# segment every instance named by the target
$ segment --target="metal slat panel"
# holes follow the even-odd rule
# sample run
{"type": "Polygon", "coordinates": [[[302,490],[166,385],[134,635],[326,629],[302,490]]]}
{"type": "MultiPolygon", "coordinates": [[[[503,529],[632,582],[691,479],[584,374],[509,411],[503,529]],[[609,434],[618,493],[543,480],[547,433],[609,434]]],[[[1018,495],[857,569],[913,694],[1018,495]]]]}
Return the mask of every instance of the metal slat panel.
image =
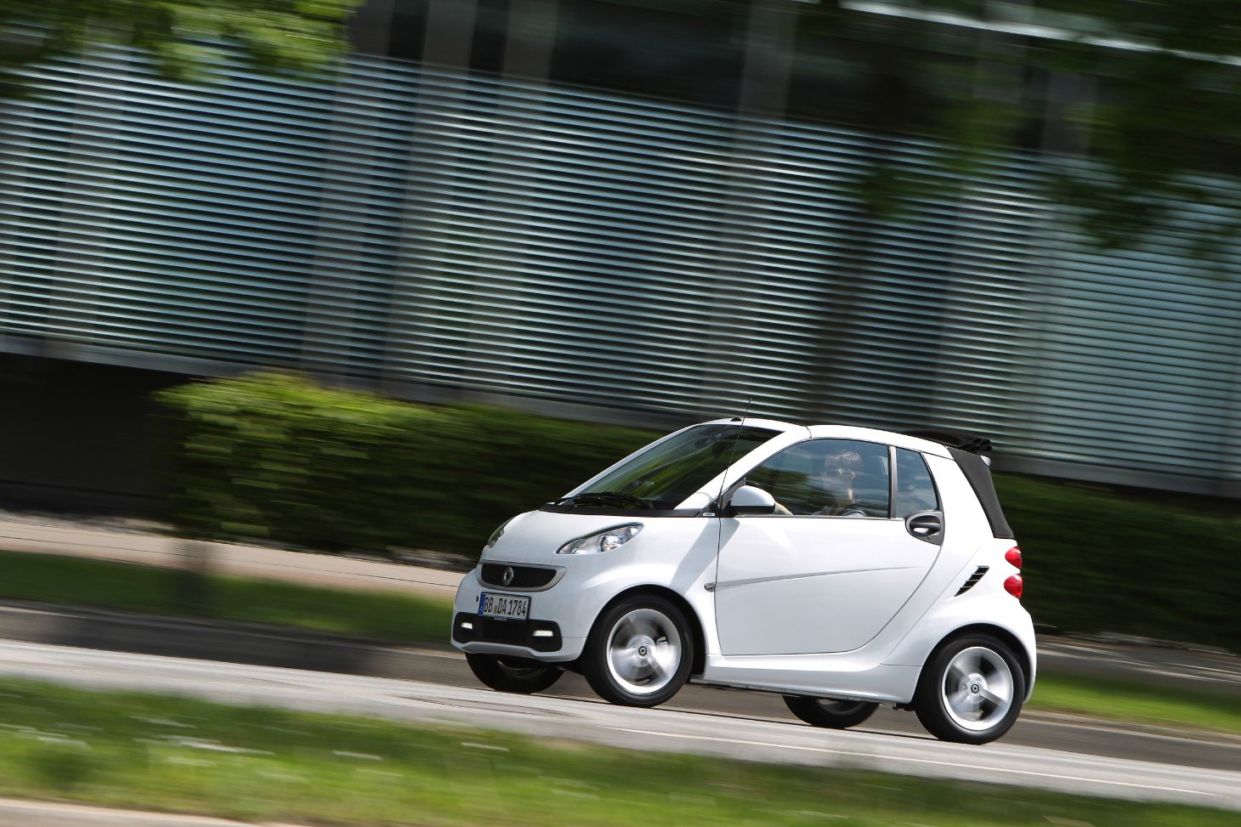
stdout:
{"type": "MultiPolygon", "coordinates": [[[[566,272],[590,262],[593,277],[614,300],[613,316],[624,315],[617,280],[645,281],[648,301],[660,296],[651,283],[662,279],[717,288],[726,281],[708,253],[691,262],[678,246],[718,248],[722,241],[740,260],[726,268],[732,276],[760,283],[733,294],[749,313],[725,317],[733,345],[705,341],[703,351],[728,359],[730,388],[767,390],[762,402],[775,414],[827,413],[877,424],[963,423],[993,433],[1010,447],[1065,457],[1092,452],[1098,461],[1152,460],[1191,474],[1198,466],[1195,459],[1171,460],[1169,455],[1189,438],[1173,426],[1189,422],[1207,444],[1218,439],[1207,422],[1185,417],[1177,394],[1190,389],[1216,426],[1227,418],[1208,396],[1231,382],[1196,377],[1210,368],[1184,370],[1166,380],[1175,393],[1146,395],[1147,448],[1108,449],[1092,421],[1115,416],[1109,388],[1150,377],[1151,356],[1132,346],[1163,326],[1200,340],[1229,339],[1227,319],[1211,319],[1192,332],[1183,318],[1161,323],[1149,307],[1107,311],[1091,293],[1107,290],[1097,267],[1082,273],[1067,255],[1057,276],[1079,278],[1082,294],[1053,308],[1062,322],[1084,312],[1091,322],[1078,341],[1105,363],[1079,377],[1072,411],[1057,401],[1062,384],[1050,375],[1045,388],[1027,388],[1036,352],[1046,358],[1045,335],[1034,326],[1048,314],[1045,240],[1063,219],[1038,194],[1044,172],[1034,160],[998,157],[964,184],[945,187],[956,198],[918,203],[910,217],[880,225],[866,220],[847,186],[864,168],[869,136],[813,125],[758,126],[750,140],[742,198],[729,205],[748,219],[736,228],[712,206],[724,194],[735,145],[726,124],[714,123],[716,143],[686,160],[659,153],[680,136],[651,131],[641,102],[595,96],[587,116],[555,93],[531,105],[523,91],[519,104],[545,113],[536,136],[508,134],[493,117],[460,118],[477,105],[436,94],[425,115],[444,119],[428,132],[454,149],[427,152],[439,162],[466,159],[449,173],[451,184],[426,202],[420,227],[455,254],[419,256],[415,278],[436,290],[493,293],[514,277],[539,293],[549,270],[566,272]],[[498,193],[477,156],[506,166],[543,165],[525,176],[538,207],[520,222],[483,218],[464,205],[519,193],[498,193]],[[668,236],[689,240],[647,258],[649,274],[636,269],[642,257],[614,253],[604,262],[592,260],[607,244],[588,246],[558,230],[584,224],[601,233],[626,231],[644,253],[654,252],[650,240],[668,236]],[[597,163],[576,135],[589,120],[590,142],[641,131],[640,141],[616,140],[597,163]],[[1033,393],[1058,424],[1077,419],[1076,426],[1043,433],[1023,400],[1033,393]],[[825,318],[845,329],[843,347],[817,341],[825,318]],[[830,364],[823,374],[806,369],[825,346],[830,364]],[[527,249],[521,266],[506,253],[517,245],[527,249]],[[763,296],[779,295],[778,311],[765,311],[763,296]],[[667,203],[679,208],[671,222],[659,211],[667,203]],[[1112,324],[1126,329],[1126,335],[1105,334],[1112,324]],[[715,162],[704,178],[702,157],[715,162]]],[[[491,302],[440,300],[449,310],[422,319],[428,327],[459,331],[431,337],[457,351],[440,359],[432,380],[494,383],[491,387],[602,402],[577,388],[576,377],[591,374],[562,352],[557,371],[526,362],[558,351],[548,332],[557,322],[523,305],[526,318],[515,319],[491,302]],[[470,350],[504,352],[481,343],[512,336],[515,327],[526,331],[502,370],[470,368],[470,350]],[[472,345],[458,347],[468,328],[472,345]]],[[[674,409],[685,404],[659,387],[643,388],[655,371],[690,383],[711,381],[683,348],[631,378],[633,358],[595,338],[581,350],[613,377],[625,376],[629,398],[674,409]]],[[[924,141],[889,139],[882,146],[886,161],[925,172],[935,148],[924,141]]],[[[673,336],[713,329],[713,319],[689,308],[678,310],[673,336]]],[[[1126,264],[1156,276],[1161,265],[1184,257],[1161,249],[1126,264]]],[[[1235,358],[1226,353],[1180,352],[1169,344],[1161,356],[1203,364],[1235,358]]],[[[632,351],[651,354],[652,335],[634,322],[632,351]]],[[[572,292],[571,307],[585,309],[584,286],[555,286],[572,292]]],[[[1067,240],[1069,250],[1089,249],[1081,237],[1067,240]]],[[[1083,368],[1062,357],[1065,377],[1083,368]]],[[[700,383],[698,400],[713,392],[700,383]]]]}
{"type": "MultiPolygon", "coordinates": [[[[1214,277],[1190,256],[1191,228],[1222,220],[1216,207],[1176,203],[1171,224],[1135,252],[1095,250],[1069,214],[1043,197],[1043,180],[1061,160],[995,152],[965,176],[936,169],[937,145],[923,138],[873,135],[830,125],[743,118],[704,108],[355,57],[332,85],[291,85],[232,71],[219,86],[184,87],[155,78],[135,57],[117,52],[32,73],[50,94],[33,102],[7,103],[0,132],[0,320],[6,332],[80,344],[94,354],[131,350],[238,365],[288,365],[386,383],[695,416],[727,412],[752,395],[755,413],[902,428],[938,424],[979,430],[1009,454],[1078,464],[1084,477],[1117,471],[1183,480],[1241,481],[1241,301],[1235,281],[1214,277]],[[895,216],[872,216],[855,194],[877,159],[902,174],[937,182],[895,216]]],[[[1217,181],[1197,181],[1241,205],[1241,196],[1217,181]]]]}
{"type": "Polygon", "coordinates": [[[386,301],[406,180],[403,164],[409,153],[403,127],[413,76],[407,66],[358,58],[334,86],[283,83],[236,73],[216,85],[186,87],[156,79],[142,63],[120,52],[104,57],[49,67],[35,73],[34,82],[44,87],[44,97],[6,105],[25,127],[22,140],[0,139],[0,161],[22,168],[21,180],[0,189],[0,208],[9,255],[0,285],[0,316],[9,331],[76,342],[248,364],[299,365],[307,356],[306,328],[312,307],[319,330],[350,330],[329,360],[336,371],[378,371],[386,301]],[[318,301],[313,294],[330,276],[321,274],[341,247],[347,250],[351,301],[318,301]],[[331,174],[351,153],[355,165],[350,175],[331,174]]]}

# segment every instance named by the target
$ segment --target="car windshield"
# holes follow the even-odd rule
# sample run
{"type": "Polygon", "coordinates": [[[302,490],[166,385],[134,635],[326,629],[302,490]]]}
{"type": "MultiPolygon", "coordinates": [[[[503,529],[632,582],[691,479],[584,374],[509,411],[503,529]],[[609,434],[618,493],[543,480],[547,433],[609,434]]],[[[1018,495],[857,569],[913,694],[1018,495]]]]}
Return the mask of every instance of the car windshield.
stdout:
{"type": "Polygon", "coordinates": [[[730,424],[713,424],[696,426],[648,448],[594,482],[584,492],[564,502],[594,506],[604,505],[622,508],[673,509],[736,460],[779,433],[770,429],[730,424]]]}

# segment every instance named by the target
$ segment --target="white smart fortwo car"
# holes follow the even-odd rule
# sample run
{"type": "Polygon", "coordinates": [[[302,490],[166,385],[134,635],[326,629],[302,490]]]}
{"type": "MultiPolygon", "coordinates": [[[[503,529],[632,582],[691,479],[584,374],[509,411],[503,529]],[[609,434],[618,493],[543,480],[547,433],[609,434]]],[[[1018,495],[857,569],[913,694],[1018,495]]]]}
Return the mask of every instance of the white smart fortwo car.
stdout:
{"type": "Polygon", "coordinates": [[[987,464],[977,452],[991,447],[987,441],[947,432],[908,435],[853,427],[805,426],[767,420],[733,419],[700,424],[675,432],[637,451],[554,502],[513,518],[495,531],[457,591],[451,636],[481,682],[497,690],[529,693],[549,688],[565,669],[581,672],[600,696],[619,705],[653,706],[669,700],[687,681],[779,692],[797,718],[814,725],[841,729],[864,722],[882,702],[914,710],[927,730],[942,739],[980,744],[1000,737],[1012,726],[1035,681],[1036,651],[1032,620],[1021,604],[1021,556],[1001,510],[987,464]]]}

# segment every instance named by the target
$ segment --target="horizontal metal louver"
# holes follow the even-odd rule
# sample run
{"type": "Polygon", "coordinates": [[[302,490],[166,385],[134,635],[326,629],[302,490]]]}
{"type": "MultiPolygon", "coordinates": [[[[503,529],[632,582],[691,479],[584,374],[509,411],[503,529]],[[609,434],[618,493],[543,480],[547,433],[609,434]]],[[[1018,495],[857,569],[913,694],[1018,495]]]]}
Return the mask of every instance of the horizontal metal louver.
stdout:
{"type": "MultiPolygon", "coordinates": [[[[1241,286],[1236,277],[1241,251],[1234,247],[1221,260],[1225,270],[1216,273],[1193,257],[1191,236],[1174,226],[1216,225],[1221,217],[1209,206],[1184,202],[1174,205],[1173,227],[1154,234],[1138,250],[1100,252],[1069,225],[1060,229],[1061,242],[1051,250],[1036,359],[1032,361],[1031,385],[1036,388],[1028,433],[1019,444],[1028,455],[1207,478],[1225,475],[1230,460],[1235,474],[1239,446],[1235,439],[1241,374],[1241,286]]],[[[1213,182],[1217,195],[1230,194],[1236,208],[1241,209],[1241,195],[1220,182],[1213,182]]]]}
{"type": "Polygon", "coordinates": [[[186,86],[158,79],[140,61],[122,52],[110,52],[81,62],[53,64],[31,74],[37,98],[5,104],[0,150],[0,319],[6,332],[102,349],[202,360],[208,364],[295,365],[323,356],[323,366],[338,370],[376,370],[405,184],[411,69],[395,63],[357,60],[342,75],[338,87],[290,83],[235,72],[218,84],[186,86]],[[344,295],[321,295],[344,274],[349,278],[344,295]],[[324,354],[324,347],[343,343],[343,349],[324,354]]]}
{"type": "MultiPolygon", "coordinates": [[[[570,395],[577,401],[610,404],[622,388],[628,401],[659,409],[716,412],[752,395],[767,412],[783,415],[835,414],[873,423],[877,415],[925,423],[937,354],[926,344],[942,335],[946,288],[963,256],[975,256],[1009,283],[985,285],[990,295],[960,295],[958,309],[973,299],[1000,328],[1019,329],[1022,319],[1004,316],[1031,287],[1020,284],[1022,261],[995,237],[1006,233],[1028,244],[1028,217],[1011,206],[996,210],[990,226],[976,227],[978,215],[962,218],[954,202],[924,205],[909,222],[882,224],[868,220],[852,193],[877,152],[928,167],[932,148],[914,141],[877,143],[861,133],[818,126],[744,121],[705,111],[592,93],[478,81],[463,89],[453,76],[426,76],[423,89],[445,88],[419,106],[423,139],[414,148],[423,168],[448,159],[421,195],[411,235],[421,240],[404,273],[419,297],[405,308],[410,341],[403,367],[414,380],[478,384],[519,393],[570,395]]],[[[981,282],[990,272],[967,275],[981,282]]]]}
{"type": "MultiPolygon", "coordinates": [[[[290,84],[235,71],[217,85],[185,87],[158,79],[135,56],[113,52],[32,72],[43,98],[3,104],[0,129],[0,348],[215,374],[260,365],[298,367],[427,397],[440,390],[634,411],[634,418],[734,414],[752,396],[754,413],[895,428],[952,427],[991,436],[1000,455],[1090,478],[1136,479],[1209,491],[1241,483],[1241,307],[1234,248],[1220,276],[1196,261],[1176,225],[1132,252],[1096,250],[1068,214],[1041,194],[1057,159],[995,152],[967,176],[938,173],[933,143],[821,124],[749,118],[699,107],[356,57],[331,84],[290,84]],[[942,184],[894,217],[876,218],[856,200],[857,185],[878,161],[942,184]]],[[[1179,202],[1172,212],[1183,226],[1220,221],[1207,206],[1179,202]]]]}

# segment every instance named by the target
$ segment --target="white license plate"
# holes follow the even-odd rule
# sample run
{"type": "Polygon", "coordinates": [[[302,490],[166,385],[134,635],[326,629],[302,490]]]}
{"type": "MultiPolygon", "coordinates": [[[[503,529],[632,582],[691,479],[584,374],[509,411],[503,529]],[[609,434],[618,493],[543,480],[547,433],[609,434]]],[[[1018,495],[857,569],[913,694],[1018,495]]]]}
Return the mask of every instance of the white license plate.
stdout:
{"type": "Polygon", "coordinates": [[[527,619],[531,597],[483,592],[480,597],[479,614],[488,617],[507,619],[527,619]]]}

